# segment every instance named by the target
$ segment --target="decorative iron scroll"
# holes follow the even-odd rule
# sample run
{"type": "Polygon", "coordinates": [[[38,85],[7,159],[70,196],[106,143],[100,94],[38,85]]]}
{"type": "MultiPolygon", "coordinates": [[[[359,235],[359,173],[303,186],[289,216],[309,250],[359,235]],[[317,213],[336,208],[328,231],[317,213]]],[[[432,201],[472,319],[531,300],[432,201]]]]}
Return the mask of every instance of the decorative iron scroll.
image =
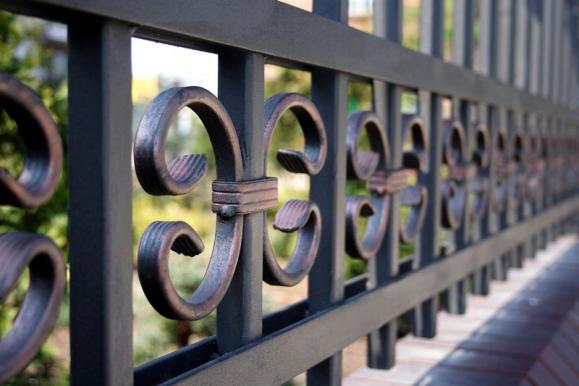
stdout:
{"type": "Polygon", "coordinates": [[[556,198],[558,196],[563,192],[563,182],[565,158],[563,153],[564,147],[564,141],[559,136],[552,136],[549,140],[550,155],[549,166],[549,188],[556,198]]]}
{"type": "Polygon", "coordinates": [[[510,173],[509,154],[508,156],[509,149],[507,135],[503,128],[495,131],[493,139],[493,143],[495,155],[495,169],[494,171],[496,178],[495,194],[492,200],[492,208],[497,213],[501,213],[505,211],[506,207],[509,177],[510,173]]]}
{"type": "Polygon", "coordinates": [[[368,111],[351,113],[348,122],[347,146],[348,150],[348,178],[354,180],[365,181],[370,192],[370,197],[359,195],[348,197],[346,203],[346,250],[349,255],[355,258],[368,259],[376,254],[383,241],[388,222],[389,202],[390,204],[389,194],[397,192],[407,187],[407,174],[405,170],[388,170],[389,148],[385,129],[376,114],[368,111]],[[363,130],[367,133],[371,149],[367,151],[359,151],[358,146],[363,130]],[[370,217],[361,241],[359,235],[359,227],[360,217],[370,217]]]}
{"type": "Polygon", "coordinates": [[[525,163],[527,151],[527,144],[524,135],[520,130],[516,130],[513,134],[511,142],[511,146],[510,177],[512,189],[512,194],[511,207],[516,208],[520,207],[526,199],[525,189],[526,190],[525,186],[527,177],[525,170],[525,163]]]}
{"type": "MultiPolygon", "coordinates": [[[[217,181],[235,184],[241,181],[242,165],[240,147],[233,123],[225,109],[216,97],[206,90],[198,87],[170,88],[157,96],[147,108],[137,130],[134,146],[134,159],[136,175],[144,190],[153,195],[183,195],[191,192],[207,171],[207,162],[205,154],[189,154],[178,157],[167,166],[165,159],[165,145],[171,121],[182,108],[188,107],[198,115],[207,130],[216,155],[217,181]]],[[[242,233],[242,217],[237,210],[230,211],[217,205],[218,215],[214,247],[206,273],[200,285],[188,299],[183,299],[173,286],[169,275],[168,260],[170,251],[193,257],[203,251],[204,245],[199,235],[185,222],[154,222],[145,231],[140,242],[138,252],[138,274],[144,292],[152,306],[165,317],[174,319],[195,320],[202,318],[212,311],[222,299],[232,279],[238,259],[242,233]]]]}
{"type": "Polygon", "coordinates": [[[569,165],[565,169],[564,181],[565,183],[565,191],[568,192],[573,186],[575,182],[579,177],[579,149],[578,140],[575,136],[567,134],[564,139],[565,143],[566,165],[569,165]]]}
{"type": "MultiPolygon", "coordinates": [[[[0,342],[0,383],[5,382],[28,364],[49,334],[56,320],[66,281],[64,264],[61,252],[52,240],[40,235],[22,232],[9,232],[0,235],[0,300],[4,301],[17,284],[19,278],[27,268],[29,272],[30,282],[26,296],[11,329],[0,342]]],[[[15,122],[26,149],[26,154],[23,169],[16,178],[4,170],[0,170],[0,204],[23,208],[35,208],[46,202],[52,195],[56,187],[62,168],[62,146],[57,127],[50,115],[34,91],[6,73],[0,72],[0,105],[15,122]]]]}
{"type": "Polygon", "coordinates": [[[530,136],[529,142],[527,162],[527,179],[525,187],[525,195],[527,199],[531,200],[534,204],[538,204],[543,199],[543,185],[545,174],[545,155],[544,142],[539,134],[534,134],[530,136]]]}
{"type": "MultiPolygon", "coordinates": [[[[403,167],[415,174],[415,178],[418,179],[418,174],[428,172],[428,138],[424,124],[420,117],[413,115],[402,115],[403,139],[403,143],[410,142],[410,148],[404,150],[402,162],[403,167]]],[[[424,221],[428,199],[427,191],[425,187],[419,184],[415,184],[407,187],[402,190],[400,196],[400,205],[410,207],[406,223],[400,222],[400,242],[407,244],[412,243],[422,228],[424,221]]]]}
{"type": "MultiPolygon", "coordinates": [[[[292,286],[300,282],[309,272],[316,258],[321,236],[321,218],[318,206],[312,200],[290,200],[283,205],[276,215],[274,221],[274,228],[283,232],[298,232],[297,244],[286,267],[282,268],[278,262],[270,242],[267,229],[264,233],[264,280],[270,284],[284,286],[292,286]]],[[[305,138],[305,147],[303,152],[280,148],[277,152],[277,159],[283,168],[294,173],[302,173],[311,176],[317,174],[324,165],[327,152],[327,141],[325,129],[322,119],[316,107],[309,99],[302,95],[293,93],[275,94],[266,101],[264,113],[265,117],[264,154],[267,155],[271,142],[273,132],[282,115],[289,110],[296,116],[305,138]]]]}
{"type": "Polygon", "coordinates": [[[473,221],[481,220],[488,207],[489,202],[488,177],[485,171],[489,165],[490,139],[486,125],[478,124],[475,128],[475,145],[472,157],[472,161],[476,169],[475,175],[467,183],[468,189],[468,193],[474,194],[474,204],[468,217],[473,221]]]}
{"type": "MultiPolygon", "coordinates": [[[[229,287],[239,259],[245,216],[256,212],[265,217],[267,209],[278,207],[278,180],[270,176],[249,180],[242,180],[243,160],[236,130],[225,108],[213,94],[199,87],[171,88],[158,95],[147,108],[138,128],[134,144],[134,159],[137,178],[145,190],[152,195],[188,195],[201,180],[207,171],[207,160],[205,154],[189,154],[180,156],[168,164],[165,159],[165,145],[171,121],[180,110],[186,107],[197,113],[209,135],[216,156],[217,178],[212,184],[212,210],[216,216],[216,234],[209,264],[201,284],[188,298],[182,298],[172,284],[168,266],[171,251],[192,257],[204,251],[203,240],[190,225],[181,221],[157,221],[148,226],[140,241],[138,255],[138,274],[144,292],[152,306],[164,317],[182,320],[197,320],[206,316],[218,306],[229,287]]],[[[374,112],[360,111],[350,115],[347,122],[347,178],[366,183],[369,196],[357,195],[346,198],[346,251],[351,257],[368,259],[376,255],[385,237],[390,207],[390,194],[400,192],[400,205],[409,207],[408,218],[400,224],[399,235],[401,243],[412,243],[421,231],[428,202],[427,190],[421,183],[423,173],[440,173],[428,164],[429,139],[423,121],[417,116],[403,115],[402,129],[405,146],[402,158],[402,169],[392,170],[388,168],[390,150],[384,125],[374,112]],[[369,137],[370,150],[361,150],[359,145],[363,131],[369,137]],[[362,216],[369,219],[362,236],[360,230],[362,216]]],[[[488,207],[499,213],[507,212],[507,201],[520,202],[533,192],[542,179],[544,151],[538,137],[531,137],[528,154],[522,134],[515,132],[510,143],[505,130],[497,130],[491,140],[485,125],[475,125],[473,154],[469,156],[464,130],[459,121],[444,121],[443,156],[442,160],[448,171],[441,188],[441,200],[432,205],[441,205],[441,226],[454,230],[460,227],[465,217],[472,221],[480,221],[488,207]],[[495,197],[490,198],[489,173],[496,175],[495,197]],[[474,205],[465,214],[467,194],[474,196],[474,205]],[[494,170],[488,170],[492,145],[496,159],[494,170]],[[524,167],[525,157],[529,157],[528,166],[524,167]]],[[[321,214],[317,204],[310,200],[288,200],[276,214],[273,228],[283,232],[297,232],[297,243],[285,268],[280,265],[272,247],[267,228],[263,234],[263,280],[272,285],[294,286],[310,272],[317,256],[321,237],[321,214]]],[[[304,150],[278,149],[276,155],[281,167],[292,173],[315,175],[324,167],[328,149],[325,127],[319,112],[311,100],[300,94],[275,94],[265,102],[263,155],[268,155],[274,131],[283,115],[290,111],[296,117],[305,139],[304,150]]],[[[265,169],[267,175],[267,157],[264,157],[265,169]]]]}
{"type": "Polygon", "coordinates": [[[459,121],[444,121],[444,128],[443,161],[447,168],[448,174],[447,179],[443,182],[442,191],[442,225],[446,228],[456,230],[461,225],[466,202],[467,181],[473,178],[477,173],[476,166],[466,162],[466,145],[464,129],[459,121]]]}
{"type": "MultiPolygon", "coordinates": [[[[250,213],[261,212],[277,206],[277,179],[269,177],[253,180],[241,181],[242,160],[239,142],[234,126],[226,110],[214,95],[200,87],[184,87],[166,90],[157,96],[147,108],[137,131],[134,147],[134,158],[137,177],[145,191],[153,195],[182,195],[190,193],[208,169],[204,154],[191,154],[178,157],[167,166],[165,159],[165,144],[171,120],[183,108],[188,107],[198,115],[207,130],[216,155],[217,179],[212,185],[212,209],[217,215],[216,236],[209,265],[201,283],[189,298],[183,299],[176,291],[169,276],[168,263],[170,251],[190,256],[198,255],[204,248],[201,237],[185,222],[155,222],[146,229],[141,239],[138,254],[138,274],[145,294],[153,307],[165,317],[183,320],[199,320],[215,309],[227,291],[237,264],[242,236],[243,216],[250,213]]],[[[318,208],[313,202],[292,200],[285,204],[276,216],[275,228],[287,232],[299,231],[297,246],[287,267],[282,269],[276,260],[266,235],[264,253],[264,280],[277,285],[294,285],[308,273],[315,259],[319,243],[321,222],[318,208]]],[[[297,116],[306,137],[305,153],[284,149],[278,150],[278,159],[284,168],[295,173],[316,174],[323,166],[327,150],[325,130],[320,115],[310,100],[298,94],[278,94],[269,99],[265,106],[266,122],[265,133],[266,153],[273,130],[282,114],[289,109],[297,116]]]]}

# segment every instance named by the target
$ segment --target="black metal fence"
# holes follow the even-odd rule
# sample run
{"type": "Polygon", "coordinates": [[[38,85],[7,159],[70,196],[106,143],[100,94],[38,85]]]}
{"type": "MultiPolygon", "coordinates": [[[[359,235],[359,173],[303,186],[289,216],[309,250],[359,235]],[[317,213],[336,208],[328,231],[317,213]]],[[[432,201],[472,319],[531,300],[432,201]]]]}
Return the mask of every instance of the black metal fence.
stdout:
{"type": "MultiPolygon", "coordinates": [[[[374,1],[374,37],[347,26],[348,0],[315,0],[312,14],[273,0],[230,1],[160,0],[0,0],[0,8],[67,23],[69,42],[69,197],[71,380],[76,385],[116,385],[169,383],[211,385],[281,384],[306,370],[309,385],[340,384],[342,349],[364,335],[368,335],[368,364],[377,368],[390,368],[395,362],[396,319],[410,310],[414,335],[435,336],[439,294],[449,312],[464,313],[466,291],[487,294],[490,280],[505,278],[509,267],[521,265],[578,214],[579,88],[577,3],[572,1],[480,0],[480,73],[473,72],[474,1],[454,0],[452,63],[443,62],[443,0],[421,0],[419,53],[401,46],[402,0],[374,1]],[[142,235],[138,254],[140,282],[152,306],[165,317],[195,321],[217,308],[217,335],[133,369],[132,352],[131,154],[141,186],[152,195],[184,195],[191,191],[207,169],[204,156],[192,154],[165,164],[164,145],[171,117],[187,105],[199,115],[209,133],[216,156],[218,176],[211,189],[217,227],[211,262],[202,284],[187,300],[180,297],[172,286],[167,267],[169,250],[193,256],[202,248],[198,234],[185,222],[156,222],[142,235]],[[131,134],[131,36],[138,36],[219,54],[219,100],[206,90],[190,87],[167,90],[151,101],[134,140],[131,134]],[[265,175],[264,155],[277,120],[288,109],[297,116],[306,138],[304,152],[281,149],[277,158],[286,170],[311,176],[310,200],[290,200],[276,215],[275,228],[300,235],[290,264],[281,268],[271,248],[264,227],[264,211],[277,204],[277,179],[265,175]],[[269,62],[304,69],[312,73],[312,100],[298,94],[279,94],[264,102],[264,63],[269,62]],[[293,286],[308,275],[308,299],[264,318],[262,310],[262,280],[275,285],[293,286]],[[372,84],[375,110],[347,114],[347,84],[352,78],[372,84]],[[343,264],[345,253],[368,261],[368,274],[344,283],[343,264]],[[403,116],[399,105],[402,91],[417,94],[420,108],[415,116],[403,116]],[[370,196],[346,196],[346,179],[366,181],[370,196]],[[399,259],[399,243],[415,244],[412,258],[399,259]],[[370,137],[371,150],[357,149],[362,130],[370,137]],[[451,119],[443,118],[443,99],[451,101],[451,119]],[[408,218],[400,218],[401,206],[408,206],[408,218]],[[443,231],[451,242],[440,243],[443,231]],[[369,218],[364,232],[360,218],[369,218]]],[[[0,295],[5,296],[27,265],[32,273],[29,295],[11,331],[0,343],[0,379],[5,380],[23,368],[32,357],[52,327],[65,284],[64,265],[55,244],[43,236],[11,232],[0,237],[0,295]]],[[[0,174],[2,204],[29,208],[41,205],[52,193],[62,165],[62,150],[54,124],[34,93],[12,77],[1,75],[0,103],[18,122],[28,150],[24,172],[16,178],[0,174]]]]}

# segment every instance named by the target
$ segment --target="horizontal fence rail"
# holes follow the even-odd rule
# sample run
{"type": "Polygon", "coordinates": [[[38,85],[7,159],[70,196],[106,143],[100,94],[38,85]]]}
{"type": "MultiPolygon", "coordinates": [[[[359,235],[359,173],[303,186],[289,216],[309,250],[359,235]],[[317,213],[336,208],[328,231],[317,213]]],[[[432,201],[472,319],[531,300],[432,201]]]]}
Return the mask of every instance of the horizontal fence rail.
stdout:
{"type": "MultiPolygon", "coordinates": [[[[281,384],[306,371],[308,385],[341,384],[343,348],[367,335],[368,366],[385,369],[394,366],[398,318],[409,318],[413,335],[433,338],[439,309],[458,314],[466,312],[466,293],[488,294],[490,281],[506,279],[509,267],[518,267],[577,220],[579,213],[579,29],[579,3],[574,1],[454,0],[451,62],[444,61],[444,0],[421,0],[419,50],[402,47],[403,0],[373,2],[374,36],[348,26],[348,0],[314,0],[311,13],[274,0],[137,0],[129,2],[106,0],[0,0],[0,9],[66,23],[68,30],[69,139],[66,154],[54,120],[33,90],[14,77],[0,71],[0,107],[15,120],[26,149],[25,165],[19,177],[0,172],[0,204],[29,210],[44,205],[53,193],[66,160],[68,165],[70,293],[71,383],[79,385],[184,384],[198,385],[281,384]],[[185,107],[196,113],[208,134],[215,155],[216,179],[211,185],[211,208],[215,215],[215,244],[207,247],[195,229],[184,221],[154,221],[139,238],[137,278],[151,306],[163,317],[183,321],[201,320],[217,310],[217,334],[134,368],[133,360],[131,166],[143,191],[152,196],[187,196],[194,191],[208,170],[207,154],[185,154],[167,163],[165,146],[173,118],[185,107]],[[133,139],[131,131],[131,36],[216,53],[219,58],[219,97],[196,85],[166,89],[149,102],[133,139]],[[265,212],[278,207],[278,177],[267,173],[267,155],[280,117],[290,111],[296,117],[304,135],[304,149],[277,149],[277,161],[286,172],[308,176],[311,187],[308,198],[287,200],[275,214],[274,229],[298,235],[289,263],[282,267],[269,239],[265,212]],[[171,251],[193,257],[206,248],[211,249],[211,259],[201,284],[185,298],[178,293],[169,274],[168,262],[171,251]],[[264,101],[264,67],[267,62],[311,72],[311,98],[297,93],[279,93],[264,101]],[[291,287],[308,278],[308,298],[275,313],[263,315],[262,284],[291,287]],[[372,85],[373,109],[348,113],[348,84],[351,80],[372,85]],[[343,277],[346,256],[367,262],[367,272],[347,282],[343,277]],[[417,97],[417,110],[411,114],[401,112],[402,93],[417,97]],[[347,194],[346,183],[362,184],[368,194],[347,194]],[[400,245],[413,245],[413,255],[400,259],[400,245]],[[478,45],[479,72],[474,71],[475,39],[478,45]],[[361,136],[368,136],[369,149],[360,147],[361,136]]],[[[54,326],[67,282],[63,255],[47,236],[12,231],[0,235],[0,300],[8,296],[26,267],[30,273],[29,293],[9,333],[0,342],[0,382],[8,381],[31,361],[54,326]]]]}

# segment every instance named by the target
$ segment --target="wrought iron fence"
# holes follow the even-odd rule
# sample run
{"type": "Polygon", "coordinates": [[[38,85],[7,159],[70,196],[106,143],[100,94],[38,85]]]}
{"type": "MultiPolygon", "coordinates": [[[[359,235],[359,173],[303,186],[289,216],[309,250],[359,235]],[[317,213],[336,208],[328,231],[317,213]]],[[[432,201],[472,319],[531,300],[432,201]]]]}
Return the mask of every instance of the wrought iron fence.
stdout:
{"type": "MultiPolygon", "coordinates": [[[[440,292],[449,312],[464,313],[466,292],[488,293],[490,280],[505,278],[508,267],[521,265],[577,215],[579,94],[577,3],[570,1],[480,1],[480,73],[473,71],[474,0],[454,0],[452,63],[443,62],[443,0],[421,1],[419,53],[401,46],[402,0],[374,1],[375,37],[347,27],[347,0],[315,0],[312,14],[273,0],[219,1],[1,0],[0,8],[67,23],[69,51],[69,197],[71,380],[76,385],[183,384],[280,384],[307,370],[308,384],[340,384],[342,349],[362,336],[368,335],[368,364],[375,368],[389,368],[395,363],[396,319],[410,310],[414,335],[434,337],[440,292]],[[185,222],[154,222],[139,239],[138,278],[150,303],[163,316],[180,320],[198,320],[217,308],[217,335],[135,368],[132,361],[131,154],[140,185],[151,195],[187,195],[204,175],[207,165],[205,155],[190,154],[165,163],[164,148],[171,118],[186,106],[199,115],[209,135],[216,157],[217,177],[212,186],[212,206],[217,226],[211,260],[202,284],[185,300],[174,289],[166,265],[170,250],[192,256],[204,248],[196,231],[185,222]],[[172,88],[160,94],[149,104],[133,141],[131,133],[131,99],[130,39],[133,35],[219,54],[219,98],[198,87],[172,88]],[[264,224],[264,210],[277,206],[277,179],[265,174],[265,158],[273,129],[285,111],[294,112],[306,137],[304,151],[280,149],[276,156],[285,170],[311,176],[309,200],[289,200],[276,215],[274,227],[285,232],[297,232],[298,240],[290,262],[283,268],[273,253],[264,224]],[[312,73],[312,98],[290,93],[264,99],[264,64],[268,62],[304,69],[312,73]],[[262,310],[262,282],[291,287],[308,276],[308,299],[265,317],[262,310]],[[347,112],[347,84],[350,78],[372,83],[375,111],[347,112]],[[368,261],[368,273],[344,283],[343,264],[345,254],[368,261]],[[400,114],[400,97],[406,90],[419,96],[419,112],[413,116],[400,114]],[[365,182],[370,195],[346,197],[346,180],[365,182]],[[399,259],[399,243],[415,244],[411,258],[399,259]],[[362,131],[370,138],[370,150],[358,149],[362,131]],[[443,118],[443,99],[451,101],[451,119],[443,118]],[[408,218],[400,218],[402,205],[408,207],[408,218]],[[449,234],[450,242],[441,244],[441,233],[449,234]]],[[[6,380],[26,366],[52,328],[66,282],[62,256],[52,241],[43,236],[16,232],[0,235],[0,296],[5,297],[26,266],[32,275],[28,295],[10,333],[0,342],[0,380],[6,380]]],[[[50,197],[62,168],[63,154],[55,124],[35,93],[14,77],[0,75],[0,104],[17,121],[28,152],[23,172],[16,177],[0,173],[1,204],[25,208],[39,207],[50,197]]]]}

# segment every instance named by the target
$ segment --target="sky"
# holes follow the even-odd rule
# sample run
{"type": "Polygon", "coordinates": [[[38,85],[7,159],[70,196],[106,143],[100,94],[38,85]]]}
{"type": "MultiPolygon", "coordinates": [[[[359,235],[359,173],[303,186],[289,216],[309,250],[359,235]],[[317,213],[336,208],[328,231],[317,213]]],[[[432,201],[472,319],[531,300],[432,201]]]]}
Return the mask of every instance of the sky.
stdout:
{"type": "Polygon", "coordinates": [[[167,79],[177,79],[182,86],[193,85],[203,87],[217,95],[218,63],[218,56],[213,54],[169,45],[141,39],[132,38],[132,70],[134,79],[160,76],[167,79]]]}

